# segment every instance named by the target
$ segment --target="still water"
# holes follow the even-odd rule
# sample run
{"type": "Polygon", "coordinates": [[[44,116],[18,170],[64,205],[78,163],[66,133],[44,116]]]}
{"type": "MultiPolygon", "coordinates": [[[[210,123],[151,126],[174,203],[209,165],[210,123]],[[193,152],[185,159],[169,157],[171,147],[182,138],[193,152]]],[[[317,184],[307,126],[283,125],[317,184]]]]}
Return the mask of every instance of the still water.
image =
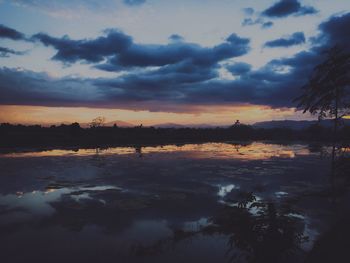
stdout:
{"type": "Polygon", "coordinates": [[[245,144],[223,143],[191,144],[150,147],[126,147],[103,149],[49,150],[43,151],[24,150],[0,154],[0,229],[1,263],[30,262],[304,262],[318,238],[330,228],[348,207],[348,191],[342,191],[342,195],[333,194],[334,183],[330,183],[331,164],[329,156],[323,153],[323,147],[303,144],[283,145],[256,142],[245,144]]]}

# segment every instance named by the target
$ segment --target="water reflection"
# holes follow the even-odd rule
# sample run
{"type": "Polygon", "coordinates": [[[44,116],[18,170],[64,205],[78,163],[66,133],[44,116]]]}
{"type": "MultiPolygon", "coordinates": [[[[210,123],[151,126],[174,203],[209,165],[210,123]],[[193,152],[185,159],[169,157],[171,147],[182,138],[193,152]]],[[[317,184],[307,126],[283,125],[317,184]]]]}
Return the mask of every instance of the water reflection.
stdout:
{"type": "Polygon", "coordinates": [[[229,193],[235,188],[237,187],[233,184],[228,184],[230,185],[220,186],[219,187],[218,195],[223,198],[224,197],[229,193]]]}
{"type": "Polygon", "coordinates": [[[189,144],[178,146],[174,145],[158,146],[150,147],[152,146],[143,147],[139,146],[135,147],[119,147],[104,149],[85,149],[63,150],[54,149],[54,150],[28,152],[21,152],[0,154],[0,157],[6,158],[35,157],[81,156],[102,155],[131,155],[135,153],[140,157],[150,154],[156,154],[179,153],[188,157],[199,159],[204,158],[227,159],[254,160],[268,159],[273,157],[286,158],[293,158],[297,155],[309,155],[310,151],[302,145],[287,145],[283,146],[276,144],[270,144],[255,142],[250,144],[211,143],[197,144],[189,144]]]}
{"type": "Polygon", "coordinates": [[[342,190],[329,188],[330,156],[319,157],[315,147],[304,145],[282,145],[255,143],[245,145],[212,143],[176,146],[99,149],[68,151],[26,152],[1,155],[0,164],[3,168],[0,174],[0,244],[7,262],[14,263],[28,261],[43,262],[52,257],[52,262],[66,261],[67,257],[76,262],[113,262],[117,259],[121,262],[286,262],[302,262],[313,246],[315,241],[335,219],[334,210],[348,211],[344,167],[348,164],[347,159],[339,159],[339,170],[343,176],[338,176],[337,182],[342,180],[342,190]],[[331,199],[333,191],[338,194],[336,206],[331,199]]]}
{"type": "Polygon", "coordinates": [[[208,220],[203,218],[196,222],[194,227],[190,228],[186,225],[179,229],[173,229],[172,236],[154,243],[148,246],[139,244],[133,247],[132,253],[139,255],[147,255],[161,252],[185,240],[190,239],[194,240],[197,236],[209,236],[211,237],[224,236],[228,238],[225,256],[227,262],[302,262],[305,255],[302,245],[308,241],[307,230],[304,217],[294,211],[291,205],[287,203],[280,204],[270,201],[257,200],[252,193],[251,196],[247,197],[246,203],[250,203],[249,207],[239,205],[223,207],[218,214],[208,220]]]}
{"type": "Polygon", "coordinates": [[[246,203],[253,201],[249,206],[238,205],[233,207],[227,207],[217,216],[212,219],[213,224],[202,229],[203,233],[212,235],[215,234],[222,234],[230,237],[228,244],[229,248],[230,262],[236,262],[242,258],[248,262],[287,262],[286,258],[292,262],[297,259],[301,250],[301,244],[309,238],[305,235],[305,230],[304,221],[300,218],[289,216],[293,211],[291,207],[285,204],[279,205],[273,202],[259,201],[254,201],[256,198],[247,195],[246,203]],[[254,213],[250,212],[252,208],[256,208],[254,213]]]}

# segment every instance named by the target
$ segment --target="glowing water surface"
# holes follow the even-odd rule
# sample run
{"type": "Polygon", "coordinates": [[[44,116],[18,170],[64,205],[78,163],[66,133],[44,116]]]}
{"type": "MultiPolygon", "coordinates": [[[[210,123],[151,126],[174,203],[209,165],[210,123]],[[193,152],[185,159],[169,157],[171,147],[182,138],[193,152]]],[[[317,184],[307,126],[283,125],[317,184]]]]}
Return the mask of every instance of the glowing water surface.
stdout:
{"type": "Polygon", "coordinates": [[[119,147],[103,149],[85,149],[67,150],[57,149],[44,151],[20,152],[4,154],[0,154],[0,157],[10,157],[15,158],[32,157],[65,156],[89,156],[97,154],[102,155],[130,155],[136,152],[140,154],[165,153],[179,153],[192,158],[204,158],[227,159],[256,160],[268,159],[274,157],[289,158],[293,158],[297,155],[309,155],[310,151],[302,145],[287,145],[283,146],[276,144],[254,142],[246,145],[242,144],[220,143],[188,144],[179,146],[175,145],[136,147],[119,147]]]}

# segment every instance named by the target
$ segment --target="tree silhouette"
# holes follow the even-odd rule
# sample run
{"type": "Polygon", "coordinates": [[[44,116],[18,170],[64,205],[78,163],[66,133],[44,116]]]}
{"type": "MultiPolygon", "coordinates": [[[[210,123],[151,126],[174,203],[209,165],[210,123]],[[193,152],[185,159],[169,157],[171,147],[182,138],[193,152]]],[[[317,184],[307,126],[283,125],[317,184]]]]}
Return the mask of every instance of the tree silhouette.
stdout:
{"type": "Polygon", "coordinates": [[[90,127],[93,128],[97,128],[103,126],[106,120],[105,117],[102,117],[100,116],[92,120],[91,124],[90,122],[90,127]]]}
{"type": "Polygon", "coordinates": [[[303,110],[303,112],[310,112],[311,114],[318,115],[319,119],[329,118],[333,118],[334,122],[334,140],[335,140],[340,120],[345,116],[349,114],[350,104],[349,85],[350,87],[350,54],[345,52],[344,50],[337,47],[334,47],[325,51],[326,59],[324,62],[315,67],[314,71],[307,84],[303,87],[304,93],[294,100],[298,103],[298,108],[303,110]]]}
{"type": "Polygon", "coordinates": [[[234,125],[234,126],[238,126],[241,125],[240,121],[238,120],[237,119],[234,125]]]}

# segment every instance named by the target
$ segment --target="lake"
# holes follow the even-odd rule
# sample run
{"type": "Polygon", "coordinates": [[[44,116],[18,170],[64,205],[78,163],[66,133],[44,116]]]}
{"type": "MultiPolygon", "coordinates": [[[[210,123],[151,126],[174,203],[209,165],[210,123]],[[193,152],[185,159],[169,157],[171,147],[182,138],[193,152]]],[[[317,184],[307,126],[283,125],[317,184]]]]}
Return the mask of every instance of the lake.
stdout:
{"type": "Polygon", "coordinates": [[[343,215],[348,213],[349,194],[342,178],[331,180],[331,160],[326,146],[302,144],[281,144],[254,142],[250,143],[214,143],[97,149],[55,149],[38,151],[27,149],[0,153],[0,238],[2,262],[223,262],[304,262],[317,240],[330,230],[343,215]],[[338,186],[343,186],[340,192],[338,186]]]}

